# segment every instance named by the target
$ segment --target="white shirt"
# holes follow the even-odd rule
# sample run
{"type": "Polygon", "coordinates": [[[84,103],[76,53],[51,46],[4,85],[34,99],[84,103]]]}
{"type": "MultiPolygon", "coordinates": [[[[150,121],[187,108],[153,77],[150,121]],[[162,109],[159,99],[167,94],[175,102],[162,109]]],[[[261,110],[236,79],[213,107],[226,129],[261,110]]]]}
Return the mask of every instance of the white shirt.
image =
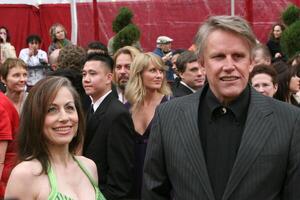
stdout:
{"type": "Polygon", "coordinates": [[[124,105],[127,101],[127,100],[121,90],[117,87],[116,88],[118,95],[118,97],[119,101],[123,103],[124,105]]]}
{"type": "Polygon", "coordinates": [[[188,86],[185,82],[181,81],[179,82],[188,88],[194,93],[197,91],[188,86]]]}
{"type": "Polygon", "coordinates": [[[20,51],[19,58],[23,60],[28,66],[37,66],[41,64],[40,61],[40,59],[46,61],[44,62],[48,63],[48,59],[47,54],[46,52],[40,49],[38,49],[38,51],[37,55],[31,55],[33,56],[29,57],[29,48],[25,48],[20,51]]]}
{"type": "Polygon", "coordinates": [[[107,96],[113,91],[111,90],[109,91],[97,100],[96,100],[94,103],[92,98],[91,97],[94,113],[106,97],[107,96]]]}

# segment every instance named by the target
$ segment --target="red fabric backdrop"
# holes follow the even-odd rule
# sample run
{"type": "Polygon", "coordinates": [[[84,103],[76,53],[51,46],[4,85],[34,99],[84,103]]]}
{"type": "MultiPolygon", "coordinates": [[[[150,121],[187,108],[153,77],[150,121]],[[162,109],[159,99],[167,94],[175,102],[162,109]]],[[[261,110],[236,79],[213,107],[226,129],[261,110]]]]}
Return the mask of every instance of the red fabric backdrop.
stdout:
{"type": "MultiPolygon", "coordinates": [[[[162,35],[166,35],[174,39],[173,48],[188,48],[191,44],[194,36],[199,26],[208,16],[215,15],[230,15],[230,0],[140,0],[139,1],[99,2],[94,4],[97,8],[98,13],[93,12],[93,3],[77,3],[78,25],[78,44],[85,47],[90,41],[98,39],[107,45],[108,39],[114,35],[112,31],[112,22],[120,7],[126,6],[132,9],[134,13],[134,21],[140,28],[142,33],[141,38],[141,43],[145,51],[149,51],[153,50],[157,36],[162,35]],[[98,23],[100,29],[95,28],[98,23]]],[[[51,25],[57,22],[62,23],[66,28],[69,34],[70,39],[71,27],[71,21],[70,8],[69,4],[45,4],[41,5],[37,8],[33,6],[23,5],[8,5],[0,4],[0,14],[1,12],[0,24],[8,27],[11,34],[12,43],[16,48],[18,53],[21,48],[26,47],[25,41],[27,36],[32,33],[38,33],[43,39],[42,49],[47,50],[50,40],[48,32],[51,25]]],[[[300,6],[300,0],[276,0],[272,1],[266,0],[235,0],[235,11],[236,15],[243,16],[250,21],[257,36],[260,41],[266,42],[272,24],[280,20],[280,13],[290,2],[300,6]]]]}

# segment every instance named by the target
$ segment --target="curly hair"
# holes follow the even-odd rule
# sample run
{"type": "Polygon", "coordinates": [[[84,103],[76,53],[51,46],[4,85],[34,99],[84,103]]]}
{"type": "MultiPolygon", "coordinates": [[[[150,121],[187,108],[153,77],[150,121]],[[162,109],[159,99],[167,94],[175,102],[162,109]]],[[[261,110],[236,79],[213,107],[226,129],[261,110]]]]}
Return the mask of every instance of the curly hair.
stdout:
{"type": "Polygon", "coordinates": [[[81,47],[74,45],[68,45],[66,46],[60,50],[58,58],[58,67],[61,68],[69,68],[74,69],[81,72],[82,69],[86,59],[86,51],[81,47]]]}

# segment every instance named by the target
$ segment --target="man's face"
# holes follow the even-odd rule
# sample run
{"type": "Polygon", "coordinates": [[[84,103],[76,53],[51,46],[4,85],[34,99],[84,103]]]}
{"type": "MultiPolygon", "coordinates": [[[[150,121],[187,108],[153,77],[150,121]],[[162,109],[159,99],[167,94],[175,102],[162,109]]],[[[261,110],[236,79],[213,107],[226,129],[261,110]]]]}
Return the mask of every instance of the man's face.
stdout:
{"type": "Polygon", "coordinates": [[[170,52],[171,50],[172,43],[170,42],[171,43],[161,44],[160,46],[163,52],[170,52]]]}
{"type": "Polygon", "coordinates": [[[128,54],[120,54],[116,59],[115,67],[114,71],[115,81],[117,85],[120,89],[124,90],[129,78],[130,72],[130,66],[132,62],[132,59],[130,55],[128,54]]]}
{"type": "Polygon", "coordinates": [[[93,101],[97,100],[107,92],[111,87],[112,75],[107,68],[107,67],[104,62],[98,61],[87,61],[84,66],[82,72],[83,79],[82,80],[83,86],[86,93],[88,95],[92,97],[93,101]]]}
{"type": "Polygon", "coordinates": [[[186,64],[186,68],[184,72],[179,74],[181,78],[181,80],[185,83],[190,87],[195,90],[197,90],[204,85],[205,79],[205,75],[204,68],[200,66],[200,64],[196,61],[194,62],[188,63],[186,64]]]}
{"type": "Polygon", "coordinates": [[[254,54],[253,65],[258,65],[263,64],[270,65],[271,63],[271,59],[269,59],[266,57],[265,56],[262,50],[260,49],[258,49],[254,54]]]}
{"type": "Polygon", "coordinates": [[[200,58],[201,65],[205,67],[206,74],[209,84],[211,90],[221,103],[227,104],[231,101],[239,96],[245,88],[248,82],[249,77],[249,73],[252,69],[250,53],[250,47],[246,40],[240,36],[236,34],[227,31],[221,30],[214,30],[208,37],[204,49],[203,56],[204,57],[200,58]]]}
{"type": "Polygon", "coordinates": [[[38,50],[40,43],[36,41],[33,41],[29,43],[28,44],[29,49],[34,50],[38,50]]]}

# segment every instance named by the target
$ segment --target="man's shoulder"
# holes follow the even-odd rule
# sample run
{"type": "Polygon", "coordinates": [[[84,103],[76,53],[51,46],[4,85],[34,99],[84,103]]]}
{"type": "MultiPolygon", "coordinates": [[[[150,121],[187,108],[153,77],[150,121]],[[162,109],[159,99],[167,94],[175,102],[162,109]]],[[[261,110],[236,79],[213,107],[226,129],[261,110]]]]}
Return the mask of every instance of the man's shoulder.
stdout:
{"type": "Polygon", "coordinates": [[[283,115],[285,115],[283,116],[281,117],[285,117],[285,116],[286,115],[290,115],[288,116],[295,115],[300,115],[300,109],[298,107],[291,104],[274,99],[271,99],[270,102],[271,105],[272,103],[274,110],[274,111],[278,112],[281,116],[281,113],[283,115]]]}
{"type": "Polygon", "coordinates": [[[288,118],[293,118],[300,115],[300,109],[297,107],[288,103],[280,101],[276,99],[272,98],[259,94],[252,94],[252,104],[255,104],[257,108],[261,110],[262,111],[267,111],[271,112],[281,119],[283,118],[287,119],[288,118]]]}
{"type": "Polygon", "coordinates": [[[199,104],[200,92],[199,90],[198,92],[191,94],[179,97],[173,98],[171,100],[164,103],[159,106],[159,109],[162,110],[172,110],[174,111],[180,109],[185,110],[188,108],[199,104]]]}
{"type": "Polygon", "coordinates": [[[173,87],[172,90],[175,98],[176,97],[184,96],[190,94],[191,94],[194,92],[188,88],[188,87],[181,83],[180,83],[176,86],[178,87],[173,87]]]}
{"type": "Polygon", "coordinates": [[[29,48],[24,48],[20,50],[20,53],[26,53],[24,52],[28,53],[29,52],[29,48]]]}
{"type": "Polygon", "coordinates": [[[116,98],[112,92],[110,95],[105,98],[109,98],[108,107],[107,111],[111,114],[118,114],[125,113],[129,113],[128,109],[126,108],[124,104],[117,99],[117,96],[116,98]]]}
{"type": "Polygon", "coordinates": [[[161,57],[163,56],[163,53],[161,49],[159,48],[155,48],[153,51],[153,53],[161,57]]]}

